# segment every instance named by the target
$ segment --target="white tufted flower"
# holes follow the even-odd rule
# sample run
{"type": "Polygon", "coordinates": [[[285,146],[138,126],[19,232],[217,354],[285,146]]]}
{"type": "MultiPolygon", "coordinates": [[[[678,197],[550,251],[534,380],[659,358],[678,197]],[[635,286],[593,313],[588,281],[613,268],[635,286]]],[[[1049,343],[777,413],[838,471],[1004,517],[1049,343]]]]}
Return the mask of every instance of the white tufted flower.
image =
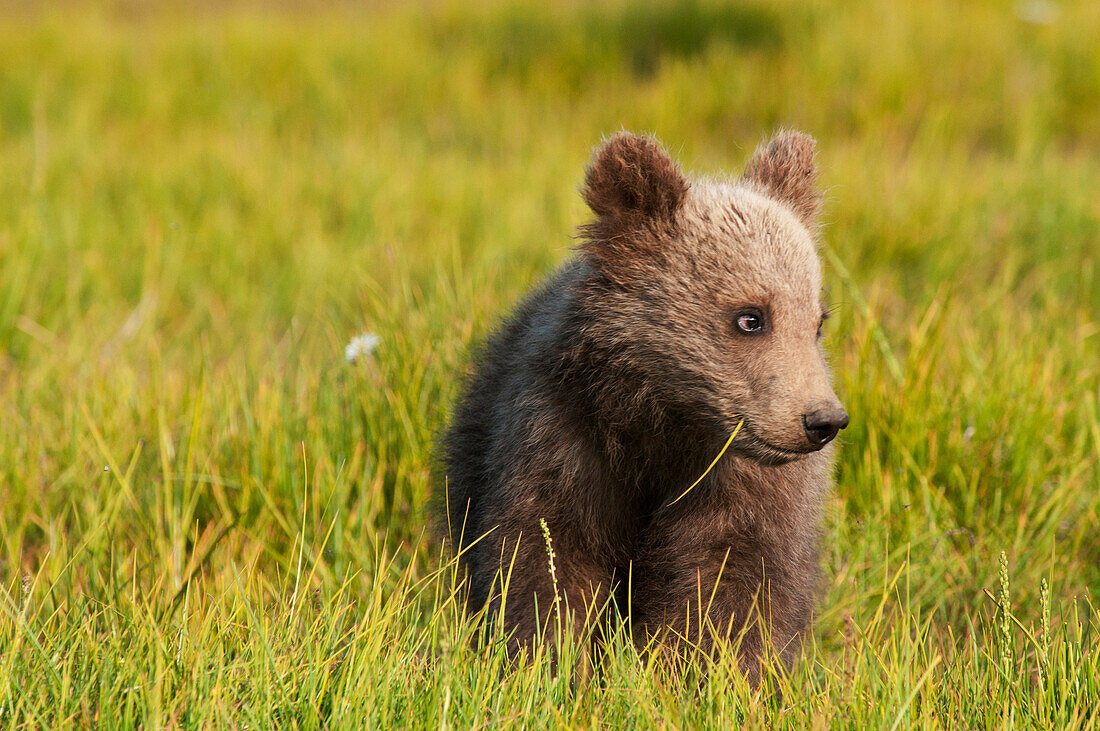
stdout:
{"type": "Polygon", "coordinates": [[[380,342],[380,337],[373,333],[366,333],[353,337],[345,347],[345,357],[348,363],[355,363],[361,358],[368,356],[373,352],[380,342]]]}

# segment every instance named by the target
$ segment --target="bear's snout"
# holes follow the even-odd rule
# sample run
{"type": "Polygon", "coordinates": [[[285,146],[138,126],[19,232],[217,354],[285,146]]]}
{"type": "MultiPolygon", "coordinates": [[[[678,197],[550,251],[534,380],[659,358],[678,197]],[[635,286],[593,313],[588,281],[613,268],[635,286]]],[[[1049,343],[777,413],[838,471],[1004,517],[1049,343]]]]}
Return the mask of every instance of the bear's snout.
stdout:
{"type": "Polygon", "coordinates": [[[821,449],[833,439],[841,429],[847,428],[849,422],[849,418],[845,410],[841,407],[833,407],[816,410],[803,416],[803,424],[807,438],[812,446],[816,449],[821,449]]]}

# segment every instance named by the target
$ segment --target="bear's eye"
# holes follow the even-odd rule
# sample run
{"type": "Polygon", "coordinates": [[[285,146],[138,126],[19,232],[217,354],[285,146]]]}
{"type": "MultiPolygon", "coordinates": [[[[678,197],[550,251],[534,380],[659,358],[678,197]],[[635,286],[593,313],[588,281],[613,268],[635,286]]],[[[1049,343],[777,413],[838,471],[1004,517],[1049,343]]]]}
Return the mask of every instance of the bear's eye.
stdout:
{"type": "Polygon", "coordinates": [[[741,333],[753,335],[763,332],[765,325],[764,316],[760,313],[753,311],[748,311],[737,314],[736,323],[738,329],[741,333]]]}

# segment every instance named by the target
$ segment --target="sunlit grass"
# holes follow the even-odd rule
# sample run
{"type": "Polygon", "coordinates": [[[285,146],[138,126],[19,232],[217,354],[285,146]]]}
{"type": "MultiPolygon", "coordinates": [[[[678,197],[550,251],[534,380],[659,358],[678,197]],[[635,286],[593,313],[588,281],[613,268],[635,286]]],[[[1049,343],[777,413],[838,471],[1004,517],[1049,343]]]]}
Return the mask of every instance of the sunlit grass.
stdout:
{"type": "Polygon", "coordinates": [[[1100,271],[1099,11],[1094,3],[1058,3],[1049,25],[1026,21],[1012,3],[836,4],[760,0],[731,9],[709,0],[683,6],[618,1],[608,4],[306,6],[213,8],[102,4],[4,13],[0,21],[0,725],[471,726],[488,723],[654,726],[1100,726],[1100,271]],[[685,680],[614,634],[591,683],[552,673],[544,655],[509,674],[499,641],[472,647],[476,624],[461,619],[451,571],[427,536],[432,445],[475,342],[524,290],[566,256],[585,213],[575,190],[592,145],[618,128],[655,131],[691,170],[736,174],[757,141],[780,124],[815,134],[828,194],[823,256],[834,317],[826,328],[839,392],[853,420],[842,441],[824,545],[825,584],[804,661],[752,692],[727,661],[685,680]],[[366,332],[379,339],[351,364],[344,347],[366,332]]]}

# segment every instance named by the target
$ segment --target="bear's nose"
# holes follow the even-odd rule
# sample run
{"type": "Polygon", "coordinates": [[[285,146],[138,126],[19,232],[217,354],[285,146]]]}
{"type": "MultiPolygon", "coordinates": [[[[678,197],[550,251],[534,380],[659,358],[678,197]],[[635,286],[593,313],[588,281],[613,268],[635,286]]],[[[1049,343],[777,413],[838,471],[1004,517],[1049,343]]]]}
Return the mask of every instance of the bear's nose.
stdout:
{"type": "Polygon", "coordinates": [[[849,424],[849,418],[844,408],[828,408],[817,410],[803,416],[803,423],[807,437],[811,445],[818,449],[822,448],[836,436],[838,432],[849,424]]]}

